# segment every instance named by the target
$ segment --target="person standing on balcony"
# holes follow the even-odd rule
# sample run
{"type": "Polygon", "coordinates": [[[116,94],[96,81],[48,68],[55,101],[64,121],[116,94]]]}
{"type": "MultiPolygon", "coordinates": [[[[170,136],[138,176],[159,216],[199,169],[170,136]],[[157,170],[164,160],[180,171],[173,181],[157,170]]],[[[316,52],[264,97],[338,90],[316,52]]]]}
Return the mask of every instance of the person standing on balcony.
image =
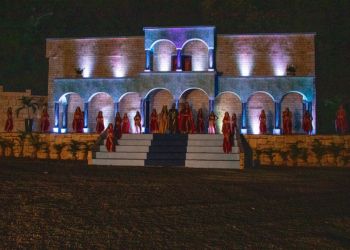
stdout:
{"type": "Polygon", "coordinates": [[[100,134],[105,128],[104,125],[104,119],[102,111],[99,111],[97,116],[96,119],[96,133],[100,134]]]}

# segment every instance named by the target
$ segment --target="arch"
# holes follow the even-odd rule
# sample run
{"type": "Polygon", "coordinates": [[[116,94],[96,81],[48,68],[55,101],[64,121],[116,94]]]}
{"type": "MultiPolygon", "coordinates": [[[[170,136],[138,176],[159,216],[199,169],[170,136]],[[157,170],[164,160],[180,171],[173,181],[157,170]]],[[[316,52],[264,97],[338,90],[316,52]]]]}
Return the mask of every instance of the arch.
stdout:
{"type": "Polygon", "coordinates": [[[179,100],[185,93],[186,92],[192,90],[200,90],[205,93],[208,97],[209,99],[209,96],[207,92],[201,88],[195,87],[190,87],[192,88],[188,88],[181,92],[180,96],[179,94],[179,100]]]}
{"type": "Polygon", "coordinates": [[[151,89],[145,94],[143,98],[145,98],[149,97],[150,94],[154,91],[161,90],[165,90],[171,93],[172,94],[170,90],[166,88],[158,87],[151,89]]]}
{"type": "Polygon", "coordinates": [[[281,103],[283,101],[284,97],[288,95],[289,94],[294,93],[298,94],[302,96],[303,101],[312,101],[307,99],[309,98],[306,97],[306,95],[299,91],[290,91],[282,95],[282,97],[280,99],[281,103]]]}
{"type": "Polygon", "coordinates": [[[150,92],[148,96],[149,100],[149,109],[151,113],[152,109],[156,109],[157,113],[160,113],[163,106],[166,105],[169,110],[174,102],[174,98],[172,94],[169,90],[161,88],[158,89],[155,89],[151,92],[150,92]]]}
{"type": "MultiPolygon", "coordinates": [[[[134,119],[136,112],[141,110],[141,96],[139,93],[135,92],[129,92],[122,95],[119,100],[118,113],[119,111],[122,118],[125,112],[126,114],[127,112],[131,127],[131,131],[129,131],[133,133],[135,132],[134,119]]],[[[142,125],[144,121],[142,120],[142,125]]]]}
{"type": "Polygon", "coordinates": [[[92,95],[89,99],[88,110],[89,108],[88,117],[88,125],[89,131],[94,132],[95,132],[96,126],[96,118],[98,114],[99,110],[103,112],[104,120],[104,124],[105,128],[107,127],[109,123],[113,123],[114,117],[114,104],[113,97],[107,93],[105,92],[97,92],[92,95]]]}
{"type": "MultiPolygon", "coordinates": [[[[209,97],[207,93],[202,89],[198,88],[189,88],[181,93],[179,100],[179,105],[178,110],[180,111],[182,108],[184,103],[187,102],[189,103],[192,110],[194,122],[195,121],[196,123],[197,119],[197,115],[199,108],[203,108],[202,109],[204,120],[207,121],[207,120],[209,113],[209,97]]],[[[205,127],[205,131],[207,131],[207,126],[209,125],[205,121],[205,127]]]]}
{"type": "Polygon", "coordinates": [[[74,92],[67,92],[59,98],[59,118],[60,116],[59,123],[59,127],[63,128],[63,122],[64,124],[63,117],[64,109],[64,105],[68,105],[67,110],[67,122],[66,126],[67,132],[72,132],[72,125],[75,109],[79,106],[83,112],[84,110],[84,101],[83,99],[78,93],[74,92]]]}
{"type": "Polygon", "coordinates": [[[210,48],[207,43],[203,40],[199,38],[191,38],[193,39],[189,39],[185,41],[182,45],[181,49],[183,49],[186,45],[188,43],[192,41],[199,41],[205,44],[208,49],[210,48]]]}
{"type": "Polygon", "coordinates": [[[166,72],[171,71],[172,69],[172,56],[175,56],[177,52],[176,51],[176,47],[173,42],[169,43],[169,40],[158,40],[158,41],[153,47],[153,71],[166,72]]]}
{"type": "Polygon", "coordinates": [[[282,99],[281,100],[281,114],[282,114],[284,110],[288,107],[292,114],[292,133],[303,133],[302,124],[303,108],[303,104],[304,96],[300,93],[296,91],[291,91],[284,95],[282,99]]]}
{"type": "Polygon", "coordinates": [[[219,94],[215,99],[215,113],[218,117],[217,125],[218,129],[218,130],[221,134],[222,121],[225,112],[229,112],[230,118],[234,112],[235,113],[237,117],[237,126],[240,127],[241,116],[242,110],[242,106],[240,97],[235,93],[230,91],[226,91],[219,94]]]}
{"type": "Polygon", "coordinates": [[[154,46],[158,43],[164,41],[170,42],[170,43],[174,45],[175,49],[176,47],[176,46],[174,42],[168,39],[159,39],[155,41],[154,41],[149,48],[149,50],[153,50],[154,46]]]}
{"type": "Polygon", "coordinates": [[[227,93],[235,95],[239,100],[241,103],[242,101],[241,95],[240,97],[236,92],[230,91],[222,91],[224,92],[220,92],[215,98],[217,98],[223,94],[227,94],[227,93]]]}
{"type": "Polygon", "coordinates": [[[270,97],[271,97],[272,100],[275,101],[275,97],[273,95],[266,91],[255,91],[253,92],[248,96],[247,101],[248,102],[251,97],[258,93],[262,93],[268,95],[270,97]]]}
{"type": "Polygon", "coordinates": [[[275,110],[275,106],[273,97],[270,94],[263,91],[257,91],[252,94],[248,99],[247,106],[247,125],[248,133],[259,134],[259,124],[260,126],[259,117],[262,109],[264,109],[267,117],[267,127],[268,133],[273,133],[274,126],[275,110]]]}
{"type": "Polygon", "coordinates": [[[185,56],[190,56],[191,60],[191,71],[208,71],[209,65],[209,51],[208,47],[202,40],[198,39],[191,39],[186,41],[186,42],[182,48],[182,54],[185,56]]]}

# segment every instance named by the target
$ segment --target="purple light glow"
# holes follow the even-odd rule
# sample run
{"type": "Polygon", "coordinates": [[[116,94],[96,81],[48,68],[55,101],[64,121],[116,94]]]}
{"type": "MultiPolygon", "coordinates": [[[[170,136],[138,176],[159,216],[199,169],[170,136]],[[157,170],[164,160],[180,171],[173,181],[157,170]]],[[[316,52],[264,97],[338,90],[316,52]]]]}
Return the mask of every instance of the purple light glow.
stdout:
{"type": "Polygon", "coordinates": [[[273,67],[274,75],[277,76],[285,76],[286,74],[286,70],[287,66],[290,62],[290,58],[287,54],[284,48],[279,44],[273,44],[270,49],[272,55],[270,59],[273,67]]]}

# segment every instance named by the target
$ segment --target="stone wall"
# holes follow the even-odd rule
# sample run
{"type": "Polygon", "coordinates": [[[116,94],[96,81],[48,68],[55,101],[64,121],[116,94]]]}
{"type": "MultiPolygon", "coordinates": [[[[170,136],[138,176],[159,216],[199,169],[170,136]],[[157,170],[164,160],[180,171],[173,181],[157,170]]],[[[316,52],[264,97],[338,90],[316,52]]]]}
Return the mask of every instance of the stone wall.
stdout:
{"type": "MultiPolygon", "coordinates": [[[[63,144],[61,143],[70,144],[71,140],[75,140],[81,142],[87,142],[94,143],[100,135],[96,134],[78,134],[74,133],[60,134],[53,134],[41,133],[35,134],[33,135],[39,135],[40,141],[45,142],[49,144],[49,149],[46,153],[44,150],[39,150],[37,156],[40,159],[58,159],[58,155],[54,148],[53,144],[63,144]]],[[[19,133],[0,133],[0,141],[2,137],[3,138],[14,141],[13,153],[15,157],[19,157],[21,148],[17,140],[19,137],[19,133]]],[[[24,142],[23,157],[33,157],[33,147],[29,140],[29,136],[28,134],[24,142]]],[[[72,155],[69,151],[67,145],[63,150],[61,154],[62,160],[73,160],[72,155]]],[[[84,153],[81,149],[77,155],[77,160],[83,160],[85,156],[84,157],[84,153]]],[[[87,160],[92,160],[92,154],[90,150],[87,156],[87,160]]],[[[8,147],[6,150],[6,156],[10,156],[10,150],[8,147]]],[[[3,154],[3,152],[0,153],[3,154]]]]}
{"type": "Polygon", "coordinates": [[[332,167],[337,166],[344,166],[344,157],[348,158],[349,162],[345,165],[350,166],[350,135],[341,136],[339,135],[318,135],[314,136],[300,135],[287,135],[283,136],[265,135],[245,135],[244,137],[253,153],[253,163],[258,164],[257,159],[257,150],[261,152],[260,159],[260,164],[269,166],[273,165],[278,166],[305,166],[309,167],[318,166],[332,167]],[[292,154],[291,147],[298,142],[298,148],[306,148],[306,161],[302,160],[302,156],[298,156],[297,162],[294,162],[291,156],[292,154]],[[322,146],[326,147],[319,164],[315,154],[312,150],[312,145],[315,140],[319,140],[322,146]],[[339,155],[336,160],[333,154],[329,148],[333,142],[335,146],[340,144],[339,155]],[[288,155],[288,159],[285,162],[278,152],[283,150],[288,155]],[[272,164],[267,153],[271,148],[273,157],[272,164]]]}
{"type": "MultiPolygon", "coordinates": [[[[3,86],[0,85],[0,111],[1,115],[0,124],[0,132],[3,132],[4,130],[7,117],[7,111],[8,107],[12,107],[13,114],[14,126],[13,131],[24,130],[24,120],[27,116],[27,111],[24,109],[20,112],[18,118],[16,115],[16,109],[21,107],[21,103],[19,99],[24,96],[33,97],[35,101],[40,103],[47,104],[47,96],[37,96],[31,94],[31,90],[27,90],[23,92],[10,92],[4,91],[3,86]]],[[[40,131],[40,125],[41,107],[33,116],[34,120],[33,129],[35,131],[40,131]]],[[[52,128],[52,123],[51,126],[52,128]]]]}
{"type": "Polygon", "coordinates": [[[255,35],[217,35],[216,64],[217,71],[229,76],[281,76],[286,75],[286,68],[288,64],[293,64],[296,68],[296,76],[315,76],[315,53],[314,34],[257,34],[255,35]]]}

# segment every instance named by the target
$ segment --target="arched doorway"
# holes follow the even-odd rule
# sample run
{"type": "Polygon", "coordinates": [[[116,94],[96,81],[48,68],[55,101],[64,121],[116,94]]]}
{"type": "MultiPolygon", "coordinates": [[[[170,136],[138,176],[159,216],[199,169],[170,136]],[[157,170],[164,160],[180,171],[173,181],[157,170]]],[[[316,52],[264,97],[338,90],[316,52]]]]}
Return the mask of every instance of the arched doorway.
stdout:
{"type": "MultiPolygon", "coordinates": [[[[284,110],[288,107],[292,114],[292,133],[302,133],[303,131],[302,126],[303,106],[303,97],[300,93],[292,92],[283,96],[281,103],[281,115],[282,115],[284,110]]],[[[283,128],[281,125],[281,129],[284,129],[283,128]]],[[[282,120],[282,116],[281,117],[281,122],[282,120]]],[[[281,124],[282,125],[282,121],[281,124]]]]}
{"type": "Polygon", "coordinates": [[[172,71],[173,66],[172,63],[172,56],[176,56],[176,48],[174,44],[171,41],[167,40],[160,40],[154,44],[153,47],[153,71],[157,71],[161,72],[172,71]]]}
{"type": "Polygon", "coordinates": [[[231,92],[224,92],[217,96],[215,102],[215,113],[218,117],[219,118],[217,124],[220,132],[221,134],[222,121],[225,112],[229,112],[231,118],[233,113],[235,113],[237,117],[237,125],[239,129],[240,127],[241,116],[242,110],[242,106],[240,98],[235,94],[231,92]]]}
{"type": "Polygon", "coordinates": [[[68,93],[64,95],[59,99],[59,118],[60,116],[59,123],[59,127],[63,129],[62,132],[74,132],[72,126],[73,121],[74,113],[77,107],[79,107],[83,112],[84,106],[84,102],[82,98],[78,94],[74,93],[68,93]]]}
{"type": "Polygon", "coordinates": [[[196,124],[197,117],[197,113],[200,107],[201,109],[202,107],[203,116],[205,121],[205,131],[207,131],[209,110],[209,98],[207,94],[207,93],[200,89],[189,89],[182,93],[182,94],[179,100],[179,105],[178,109],[180,112],[185,102],[188,102],[192,110],[193,116],[193,118],[196,124]]]}
{"type": "Polygon", "coordinates": [[[253,134],[259,134],[259,127],[260,123],[259,120],[259,116],[262,110],[264,109],[266,114],[267,120],[267,129],[268,133],[273,133],[274,125],[274,118],[275,114],[274,105],[274,101],[272,97],[268,93],[262,92],[257,92],[255,93],[249,97],[247,107],[247,125],[248,133],[253,134]]]}
{"type": "Polygon", "coordinates": [[[90,132],[95,132],[96,130],[96,118],[98,114],[99,110],[103,112],[104,120],[104,125],[106,129],[109,123],[113,123],[114,125],[114,103],[113,99],[109,94],[102,92],[101,93],[97,93],[90,97],[89,104],[88,123],[88,127],[90,132]]]}
{"type": "MultiPolygon", "coordinates": [[[[130,122],[132,134],[133,133],[135,132],[134,119],[136,112],[141,110],[141,97],[139,93],[132,92],[128,93],[127,93],[120,98],[118,110],[123,118],[123,114],[127,113],[130,122]]],[[[142,119],[142,125],[144,121],[142,119]]]]}
{"type": "Polygon", "coordinates": [[[182,49],[183,63],[183,69],[187,71],[208,71],[208,47],[203,41],[195,39],[187,42],[185,44],[182,49]],[[191,69],[188,70],[188,66],[186,64],[186,58],[189,58],[191,61],[191,69]]]}

